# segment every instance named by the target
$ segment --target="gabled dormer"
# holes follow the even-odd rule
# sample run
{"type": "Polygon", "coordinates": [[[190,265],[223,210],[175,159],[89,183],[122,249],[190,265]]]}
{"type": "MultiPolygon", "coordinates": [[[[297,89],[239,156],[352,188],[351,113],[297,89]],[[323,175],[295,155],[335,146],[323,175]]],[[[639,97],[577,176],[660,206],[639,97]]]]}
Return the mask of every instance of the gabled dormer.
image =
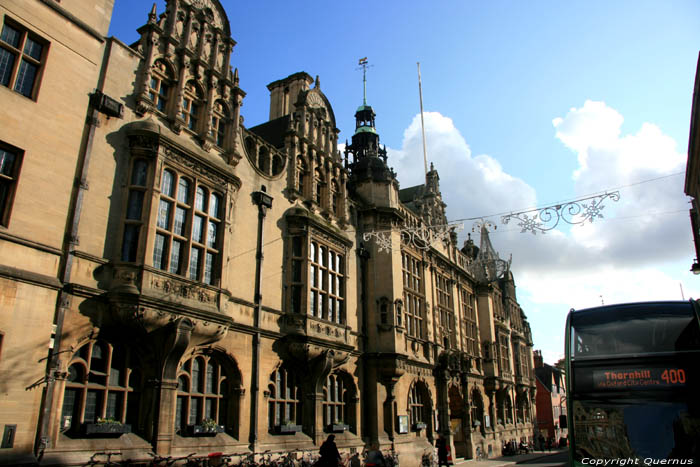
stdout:
{"type": "Polygon", "coordinates": [[[229,21],[219,0],[166,0],[166,10],[158,15],[155,3],[149,14],[147,23],[138,30],[141,35],[140,40],[132,46],[143,56],[137,72],[136,87],[134,91],[137,115],[155,115],[176,133],[188,135],[206,150],[214,149],[220,152],[228,162],[237,162],[234,151],[242,100],[245,94],[239,87],[237,70],[233,72],[230,65],[231,54],[236,43],[231,37],[229,21]]]}

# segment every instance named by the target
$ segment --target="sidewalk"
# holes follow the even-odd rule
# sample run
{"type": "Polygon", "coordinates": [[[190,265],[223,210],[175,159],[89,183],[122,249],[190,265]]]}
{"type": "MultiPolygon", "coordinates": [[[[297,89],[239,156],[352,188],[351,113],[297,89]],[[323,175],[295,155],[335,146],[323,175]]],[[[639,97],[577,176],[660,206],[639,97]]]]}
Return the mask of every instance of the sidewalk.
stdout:
{"type": "Polygon", "coordinates": [[[567,448],[558,448],[551,451],[537,451],[526,454],[521,454],[510,456],[501,456],[483,460],[461,459],[457,459],[454,465],[461,467],[496,467],[513,465],[532,460],[548,457],[562,452],[566,452],[567,448]]]}

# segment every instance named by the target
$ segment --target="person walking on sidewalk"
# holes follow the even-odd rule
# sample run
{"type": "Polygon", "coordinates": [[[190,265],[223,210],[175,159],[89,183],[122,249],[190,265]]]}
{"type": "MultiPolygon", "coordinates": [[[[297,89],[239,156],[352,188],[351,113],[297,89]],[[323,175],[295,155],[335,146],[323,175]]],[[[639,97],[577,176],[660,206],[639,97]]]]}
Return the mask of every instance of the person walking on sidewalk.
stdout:
{"type": "Polygon", "coordinates": [[[438,451],[438,467],[445,466],[449,466],[448,461],[448,448],[446,439],[440,434],[436,442],[436,446],[438,451]]]}
{"type": "Polygon", "coordinates": [[[319,465],[323,467],[337,467],[338,463],[341,458],[335,442],[334,441],[335,435],[331,434],[322,444],[319,451],[320,456],[319,465]]]}

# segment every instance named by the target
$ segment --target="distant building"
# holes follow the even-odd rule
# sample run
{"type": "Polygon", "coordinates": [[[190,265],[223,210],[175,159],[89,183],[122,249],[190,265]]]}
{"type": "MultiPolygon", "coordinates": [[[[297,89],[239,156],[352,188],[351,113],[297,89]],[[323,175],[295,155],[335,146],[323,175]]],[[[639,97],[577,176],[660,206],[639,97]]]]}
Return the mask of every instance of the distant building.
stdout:
{"type": "Polygon", "coordinates": [[[700,274],[700,173],[700,55],[699,57],[694,86],[690,120],[690,129],[688,149],[688,158],[686,171],[685,188],[685,193],[692,198],[691,203],[690,215],[691,225],[695,247],[695,259],[692,264],[691,271],[695,274],[700,274]]]}
{"type": "Polygon", "coordinates": [[[534,354],[534,360],[537,392],[536,397],[537,430],[545,439],[550,439],[557,443],[563,438],[567,438],[568,434],[566,386],[565,373],[564,369],[544,363],[541,352],[536,350],[534,354]]]}
{"type": "Polygon", "coordinates": [[[318,80],[303,72],[270,83],[270,121],[246,128],[240,113],[245,94],[239,85],[228,18],[219,0],[167,0],[165,12],[144,9],[139,41],[131,45],[107,37],[114,0],[0,0],[0,431],[0,464],[84,465],[108,460],[101,452],[118,452],[111,461],[149,461],[150,455],[183,456],[191,453],[314,450],[333,432],[341,451],[360,450],[373,444],[400,452],[402,466],[415,466],[440,433],[447,437],[456,457],[473,458],[478,450],[496,456],[505,440],[533,437],[535,384],[530,327],[516,297],[514,276],[501,268],[485,229],[479,247],[469,241],[461,249],[446,219],[437,170],[431,166],[424,184],[402,190],[379,142],[374,110],[364,101],[357,111],[351,140],[340,153],[334,111],[318,80]]]}

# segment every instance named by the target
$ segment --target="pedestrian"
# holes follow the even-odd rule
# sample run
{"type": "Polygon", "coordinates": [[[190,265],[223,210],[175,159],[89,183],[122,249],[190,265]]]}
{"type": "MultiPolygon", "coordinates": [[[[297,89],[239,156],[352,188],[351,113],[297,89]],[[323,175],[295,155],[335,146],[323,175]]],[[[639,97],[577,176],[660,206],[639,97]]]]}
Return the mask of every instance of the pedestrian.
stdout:
{"type": "Polygon", "coordinates": [[[340,454],[334,441],[335,435],[331,434],[322,444],[319,451],[320,457],[319,463],[321,467],[337,467],[341,458],[340,454]]]}
{"type": "Polygon", "coordinates": [[[365,467],[385,467],[385,460],[383,455],[379,449],[379,444],[373,443],[370,448],[365,459],[365,467]]]}
{"type": "Polygon", "coordinates": [[[551,452],[553,441],[551,437],[547,439],[546,446],[548,451],[551,452]]]}
{"type": "Polygon", "coordinates": [[[540,451],[544,452],[545,448],[545,440],[542,434],[540,432],[538,439],[538,446],[540,451]]]}
{"type": "Polygon", "coordinates": [[[439,435],[437,440],[436,445],[438,452],[438,467],[445,466],[449,466],[448,461],[448,448],[446,439],[441,435],[439,435]]]}

